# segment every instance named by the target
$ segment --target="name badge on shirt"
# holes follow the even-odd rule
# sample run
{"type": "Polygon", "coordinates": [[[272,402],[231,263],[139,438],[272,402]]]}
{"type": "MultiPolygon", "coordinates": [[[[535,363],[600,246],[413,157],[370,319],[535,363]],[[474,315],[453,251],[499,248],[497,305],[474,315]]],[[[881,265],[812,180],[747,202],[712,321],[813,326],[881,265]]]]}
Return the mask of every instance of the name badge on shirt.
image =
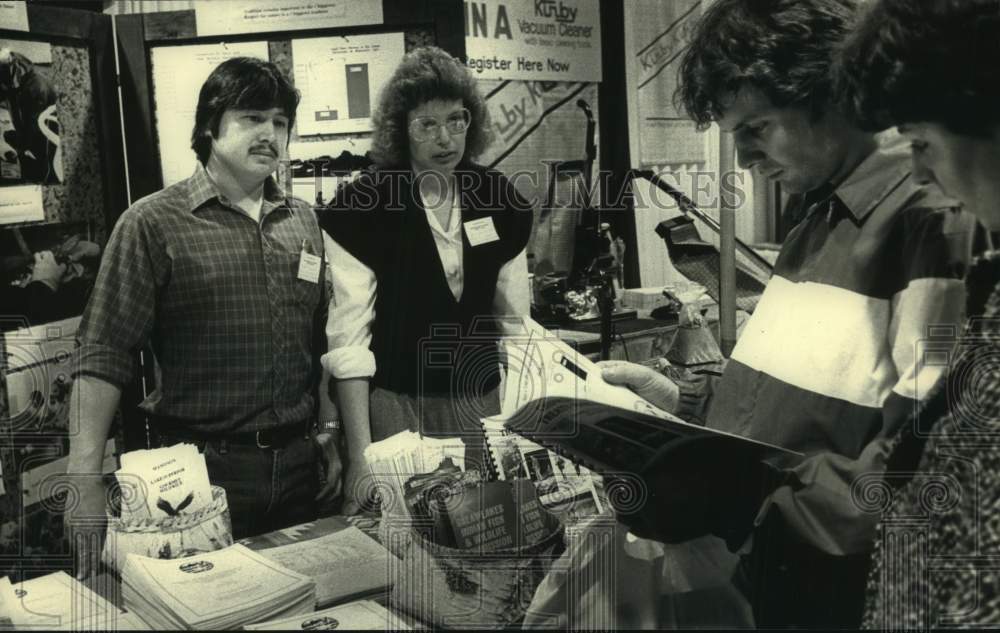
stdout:
{"type": "Polygon", "coordinates": [[[464,230],[471,246],[473,247],[497,241],[500,239],[495,228],[492,217],[487,217],[469,221],[464,223],[464,230]]]}
{"type": "Polygon", "coordinates": [[[300,253],[300,261],[297,275],[298,279],[312,283],[318,283],[320,277],[321,265],[321,257],[320,257],[309,252],[309,242],[304,240],[302,249],[300,253]]]}

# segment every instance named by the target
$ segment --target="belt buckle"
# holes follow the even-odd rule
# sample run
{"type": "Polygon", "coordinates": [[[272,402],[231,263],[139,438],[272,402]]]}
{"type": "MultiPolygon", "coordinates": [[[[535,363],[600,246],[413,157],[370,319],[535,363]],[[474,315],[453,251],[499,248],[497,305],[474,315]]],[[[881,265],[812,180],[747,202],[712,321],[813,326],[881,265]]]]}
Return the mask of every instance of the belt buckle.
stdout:
{"type": "Polygon", "coordinates": [[[263,445],[261,442],[261,437],[262,431],[257,431],[255,434],[255,441],[257,448],[262,449],[267,449],[272,448],[272,444],[268,443],[263,445]]]}

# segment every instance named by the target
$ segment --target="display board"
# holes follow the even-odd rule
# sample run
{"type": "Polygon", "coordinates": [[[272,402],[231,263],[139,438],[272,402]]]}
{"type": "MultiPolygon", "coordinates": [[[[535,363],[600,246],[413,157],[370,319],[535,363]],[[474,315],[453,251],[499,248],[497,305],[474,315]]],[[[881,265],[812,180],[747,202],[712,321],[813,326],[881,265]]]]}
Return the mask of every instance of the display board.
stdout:
{"type": "Polygon", "coordinates": [[[35,569],[71,568],[70,551],[62,530],[62,504],[73,499],[72,490],[55,482],[64,470],[70,437],[77,431],[69,426],[70,361],[80,317],[94,282],[101,253],[113,223],[128,204],[119,109],[115,87],[114,46],[111,18],[99,14],[5,1],[0,8],[0,160],[0,380],[0,575],[31,575],[35,569]]]}
{"type": "MultiPolygon", "coordinates": [[[[380,90],[404,54],[405,40],[402,31],[344,36],[290,38],[292,72],[290,76],[301,95],[293,137],[298,141],[320,136],[367,133],[371,131],[371,113],[380,90]]],[[[151,46],[150,51],[153,108],[163,184],[167,186],[190,176],[197,163],[190,142],[200,87],[214,68],[227,59],[243,56],[271,60],[268,41],[263,40],[196,44],[151,46]]]]}
{"type": "MultiPolygon", "coordinates": [[[[594,110],[598,109],[598,83],[522,81],[496,81],[480,80],[480,87],[486,98],[495,134],[495,141],[480,159],[482,163],[504,172],[533,207],[534,219],[531,236],[527,249],[531,270],[538,274],[569,271],[573,264],[576,228],[581,219],[581,211],[587,206],[600,206],[600,186],[596,179],[590,190],[586,189],[582,177],[570,178],[557,177],[555,171],[559,162],[583,160],[586,156],[587,118],[579,105],[581,101],[594,110]]],[[[600,167],[595,159],[590,173],[596,174],[600,167]]],[[[594,143],[599,147],[599,128],[595,133],[594,143]]]]}
{"type": "Polygon", "coordinates": [[[200,36],[230,35],[243,33],[306,30],[319,26],[328,27],[351,26],[367,24],[381,24],[383,20],[382,0],[327,0],[320,2],[301,0],[246,0],[242,2],[200,2],[195,9],[197,32],[200,36]]]}
{"type": "Polygon", "coordinates": [[[247,41],[243,42],[156,47],[151,50],[151,71],[155,88],[153,96],[159,152],[164,186],[168,186],[190,176],[196,166],[196,159],[191,149],[191,135],[200,87],[213,69],[225,60],[242,56],[268,60],[267,41],[247,41]]]}
{"type": "Polygon", "coordinates": [[[348,36],[292,39],[292,51],[295,84],[301,93],[297,131],[298,136],[368,132],[372,130],[371,116],[378,94],[404,55],[405,42],[402,32],[348,36]]]}
{"type": "MultiPolygon", "coordinates": [[[[134,200],[190,175],[195,159],[190,143],[197,90],[213,67],[229,56],[248,55],[269,59],[280,67],[302,93],[296,124],[292,131],[288,159],[309,160],[326,155],[335,156],[331,148],[350,147],[354,153],[365,153],[370,135],[370,113],[375,107],[378,91],[406,50],[433,43],[459,57],[465,54],[460,32],[462,16],[460,4],[443,0],[412,2],[386,0],[375,7],[370,0],[344,11],[344,2],[320,3],[330,10],[303,23],[295,6],[318,3],[270,2],[241,2],[243,18],[233,21],[221,35],[213,13],[221,8],[201,7],[196,10],[118,16],[116,23],[122,54],[123,82],[122,88],[128,149],[135,148],[129,176],[134,200]],[[329,72],[330,63],[342,70],[333,77],[329,72]],[[183,67],[185,77],[178,79],[172,71],[183,67]]],[[[312,201],[311,190],[292,193],[312,201]]]]}
{"type": "Polygon", "coordinates": [[[631,42],[629,63],[635,78],[634,96],[639,118],[639,132],[634,139],[640,150],[633,158],[633,167],[647,167],[668,164],[704,164],[708,159],[708,133],[698,130],[690,118],[675,105],[674,94],[678,85],[677,75],[682,55],[691,36],[691,30],[702,14],[702,0],[673,0],[667,4],[656,0],[636,0],[629,5],[631,42]]]}
{"type": "Polygon", "coordinates": [[[602,77],[600,0],[464,0],[467,65],[481,79],[544,81],[601,82],[602,77]]]}

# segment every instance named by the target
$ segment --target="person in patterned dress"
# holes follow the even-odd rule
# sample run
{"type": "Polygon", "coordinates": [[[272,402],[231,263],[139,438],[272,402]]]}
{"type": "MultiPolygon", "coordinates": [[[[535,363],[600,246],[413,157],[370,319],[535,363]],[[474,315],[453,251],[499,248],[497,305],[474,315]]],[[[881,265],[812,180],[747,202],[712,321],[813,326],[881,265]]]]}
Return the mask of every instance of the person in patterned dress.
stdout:
{"type": "MultiPolygon", "coordinates": [[[[886,473],[858,477],[854,488],[858,502],[882,513],[866,599],[864,628],[976,628],[1000,625],[1000,476],[1000,252],[988,251],[973,264],[967,279],[967,320],[962,331],[941,341],[928,337],[923,355],[927,362],[947,363],[949,368],[930,396],[896,437],[886,473]]],[[[894,125],[911,142],[915,175],[934,181],[976,215],[991,232],[1000,230],[1000,33],[1000,0],[880,0],[871,3],[844,45],[837,64],[841,96],[864,125],[877,130],[894,125]]]]}

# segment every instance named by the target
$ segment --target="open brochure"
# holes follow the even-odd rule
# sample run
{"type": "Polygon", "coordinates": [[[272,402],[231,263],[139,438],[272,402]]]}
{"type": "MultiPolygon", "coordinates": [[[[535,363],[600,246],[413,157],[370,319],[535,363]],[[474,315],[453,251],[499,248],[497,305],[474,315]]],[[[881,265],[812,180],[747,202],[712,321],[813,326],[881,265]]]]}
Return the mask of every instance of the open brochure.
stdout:
{"type": "Polygon", "coordinates": [[[689,467],[718,469],[726,466],[711,457],[724,455],[735,464],[765,462],[779,455],[796,454],[774,445],[688,423],[660,409],[628,389],[605,382],[598,366],[533,321],[526,320],[523,335],[504,339],[509,368],[501,416],[505,428],[565,456],[569,459],[606,477],[642,475],[650,466],[668,461],[688,461],[684,455],[698,454],[707,458],[689,467]]]}
{"type": "Polygon", "coordinates": [[[340,517],[334,516],[246,539],[241,543],[289,569],[309,577],[316,583],[316,605],[321,608],[352,599],[387,591],[392,585],[389,569],[398,564],[393,555],[377,541],[340,517]]]}
{"type": "Polygon", "coordinates": [[[0,630],[58,630],[91,631],[144,630],[150,627],[130,613],[122,613],[109,602],[66,573],[59,571],[21,582],[12,583],[7,577],[0,578],[0,630]]]}
{"type": "Polygon", "coordinates": [[[508,336],[503,339],[508,365],[508,370],[501,412],[502,416],[508,417],[529,407],[541,405],[546,399],[563,398],[590,401],[682,424],[688,424],[675,416],[657,407],[627,388],[605,382],[598,366],[535,321],[524,318],[522,332],[518,335],[508,336]]]}

